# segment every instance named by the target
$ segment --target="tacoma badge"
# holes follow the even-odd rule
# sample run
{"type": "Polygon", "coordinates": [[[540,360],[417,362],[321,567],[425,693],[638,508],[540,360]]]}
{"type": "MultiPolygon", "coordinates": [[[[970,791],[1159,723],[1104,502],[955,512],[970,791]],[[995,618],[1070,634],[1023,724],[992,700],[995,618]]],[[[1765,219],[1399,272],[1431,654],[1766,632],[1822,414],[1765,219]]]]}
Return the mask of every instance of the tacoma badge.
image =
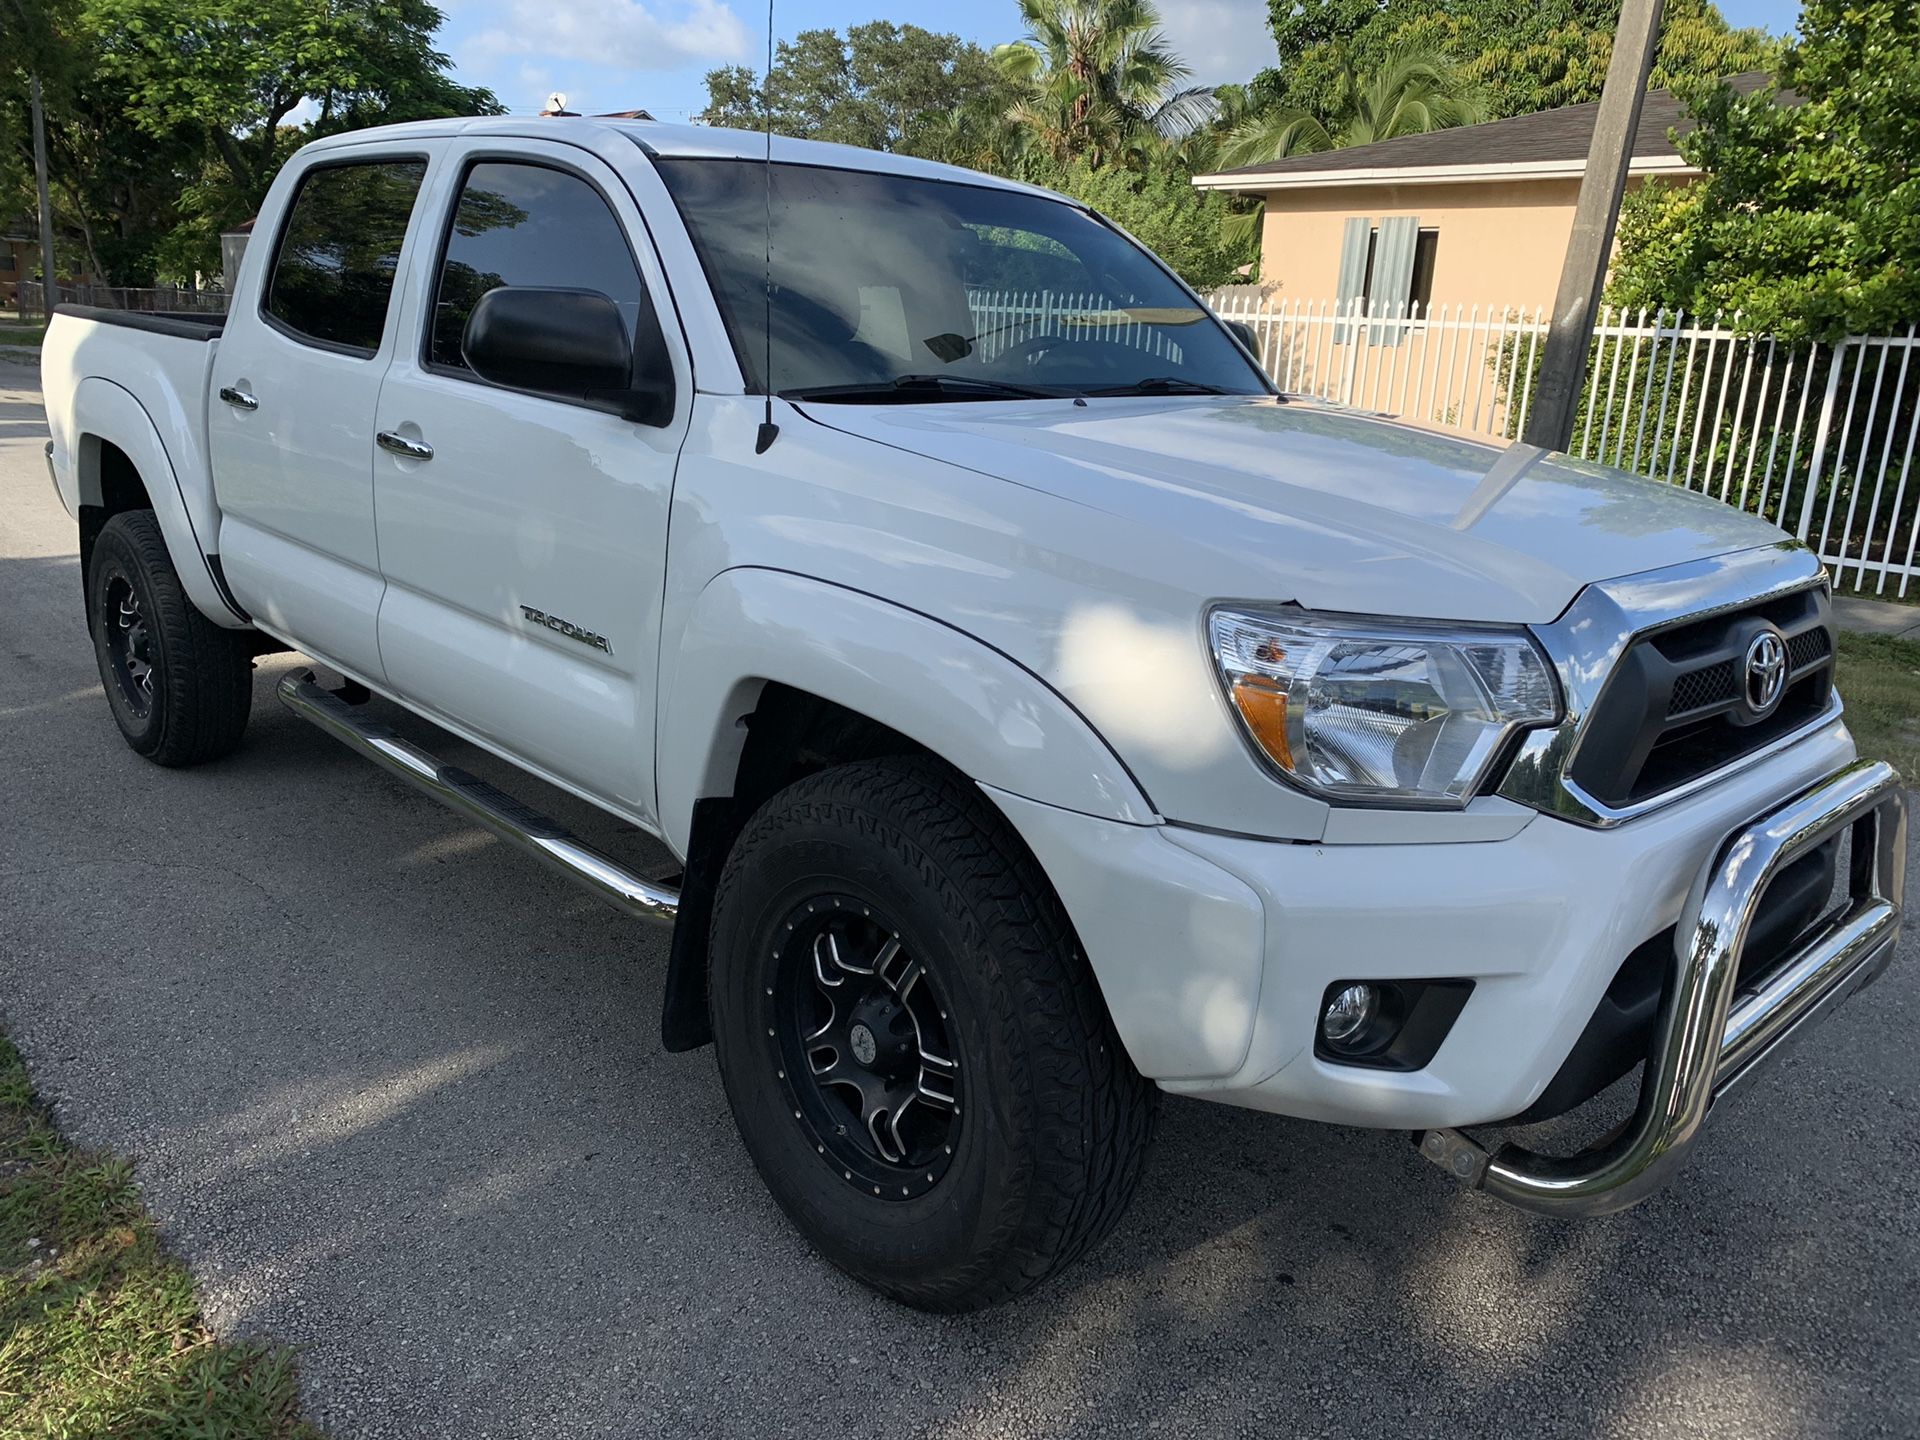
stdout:
{"type": "Polygon", "coordinates": [[[570,622],[525,604],[519,607],[527,620],[535,624],[541,625],[586,645],[611,655],[611,646],[605,636],[577,626],[570,622]]]}

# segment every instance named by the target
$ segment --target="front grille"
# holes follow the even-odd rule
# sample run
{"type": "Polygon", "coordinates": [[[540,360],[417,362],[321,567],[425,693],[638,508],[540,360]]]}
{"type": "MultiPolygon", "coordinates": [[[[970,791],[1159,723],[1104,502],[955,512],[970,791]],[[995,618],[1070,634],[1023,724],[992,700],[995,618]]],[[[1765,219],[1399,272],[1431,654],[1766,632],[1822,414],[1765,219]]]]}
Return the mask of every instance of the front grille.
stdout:
{"type": "Polygon", "coordinates": [[[1630,643],[1588,717],[1570,775],[1593,798],[1619,808],[1652,799],[1754,752],[1812,720],[1826,708],[1832,682],[1833,644],[1825,590],[1812,586],[1750,606],[1649,631],[1630,643]],[[1746,651],[1756,634],[1769,627],[1779,631],[1787,643],[1788,681],[1785,694],[1771,713],[1756,719],[1746,702],[1746,651]]]}
{"type": "Polygon", "coordinates": [[[1668,708],[1669,717],[1722,704],[1737,697],[1739,683],[1737,661],[1723,660],[1702,668],[1682,673],[1675,680],[1668,708]]]}
{"type": "Polygon", "coordinates": [[[1825,627],[1805,631],[1790,637],[1787,645],[1791,667],[1796,671],[1826,659],[1832,653],[1832,636],[1825,627]]]}

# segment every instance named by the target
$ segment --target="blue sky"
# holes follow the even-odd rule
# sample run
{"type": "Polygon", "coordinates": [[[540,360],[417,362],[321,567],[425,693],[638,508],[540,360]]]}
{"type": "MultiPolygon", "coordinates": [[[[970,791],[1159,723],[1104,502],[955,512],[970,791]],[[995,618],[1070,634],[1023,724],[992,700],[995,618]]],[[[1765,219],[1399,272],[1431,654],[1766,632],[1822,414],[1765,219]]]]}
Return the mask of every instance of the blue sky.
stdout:
{"type": "MultiPolygon", "coordinates": [[[[439,39],[464,82],[488,85],[514,112],[538,110],[550,90],[562,90],[571,108],[588,111],[645,108],[662,120],[684,120],[704,103],[704,73],[713,66],[740,62],[758,67],[764,55],[766,18],[763,0],[437,0],[448,17],[439,39]]],[[[1272,57],[1265,0],[1160,0],[1165,29],[1201,84],[1245,80],[1272,57]]],[[[1005,0],[776,0],[775,33],[788,38],[801,29],[845,26],[879,18],[956,33],[987,46],[1019,36],[1014,4],[1005,0]]],[[[1798,0],[1720,0],[1729,20],[1786,34],[1799,16],[1798,0]]]]}

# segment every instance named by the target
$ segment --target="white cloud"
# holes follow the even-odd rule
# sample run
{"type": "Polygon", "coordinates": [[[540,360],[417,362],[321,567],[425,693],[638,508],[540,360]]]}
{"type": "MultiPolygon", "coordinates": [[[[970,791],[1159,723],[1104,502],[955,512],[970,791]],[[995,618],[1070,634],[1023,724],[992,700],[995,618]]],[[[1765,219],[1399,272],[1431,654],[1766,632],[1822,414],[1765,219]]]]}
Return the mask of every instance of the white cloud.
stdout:
{"type": "Polygon", "coordinates": [[[1174,49],[1192,70],[1191,84],[1243,83],[1276,62],[1277,54],[1268,24],[1268,7],[1264,0],[1161,0],[1162,27],[1174,49]]]}
{"type": "Polygon", "coordinates": [[[505,15],[489,23],[464,48],[462,70],[471,68],[466,57],[481,63],[509,57],[529,61],[572,61],[636,71],[671,72],[693,63],[722,62],[743,58],[748,52],[749,32],[723,0],[693,0],[688,4],[650,8],[633,0],[574,0],[556,5],[552,0],[509,0],[505,15]]]}

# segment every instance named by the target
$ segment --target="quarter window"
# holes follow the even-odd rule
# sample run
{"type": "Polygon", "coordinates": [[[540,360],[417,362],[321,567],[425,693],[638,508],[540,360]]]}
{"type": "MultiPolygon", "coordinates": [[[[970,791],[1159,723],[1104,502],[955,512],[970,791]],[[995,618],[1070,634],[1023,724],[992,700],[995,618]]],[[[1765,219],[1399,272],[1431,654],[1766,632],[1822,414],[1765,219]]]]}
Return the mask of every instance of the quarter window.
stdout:
{"type": "Polygon", "coordinates": [[[470,167],[449,227],[436,293],[427,361],[435,367],[466,371],[460,344],[471,312],[483,294],[499,286],[587,289],[605,294],[616,303],[633,341],[646,295],[621,224],[594,186],[566,171],[528,163],[485,161],[470,167]]]}
{"type": "Polygon", "coordinates": [[[283,230],[270,279],[264,312],[299,337],[369,355],[379,347],[406,229],[426,168],[425,161],[392,160],[321,167],[308,172],[300,182],[283,230]]]}

